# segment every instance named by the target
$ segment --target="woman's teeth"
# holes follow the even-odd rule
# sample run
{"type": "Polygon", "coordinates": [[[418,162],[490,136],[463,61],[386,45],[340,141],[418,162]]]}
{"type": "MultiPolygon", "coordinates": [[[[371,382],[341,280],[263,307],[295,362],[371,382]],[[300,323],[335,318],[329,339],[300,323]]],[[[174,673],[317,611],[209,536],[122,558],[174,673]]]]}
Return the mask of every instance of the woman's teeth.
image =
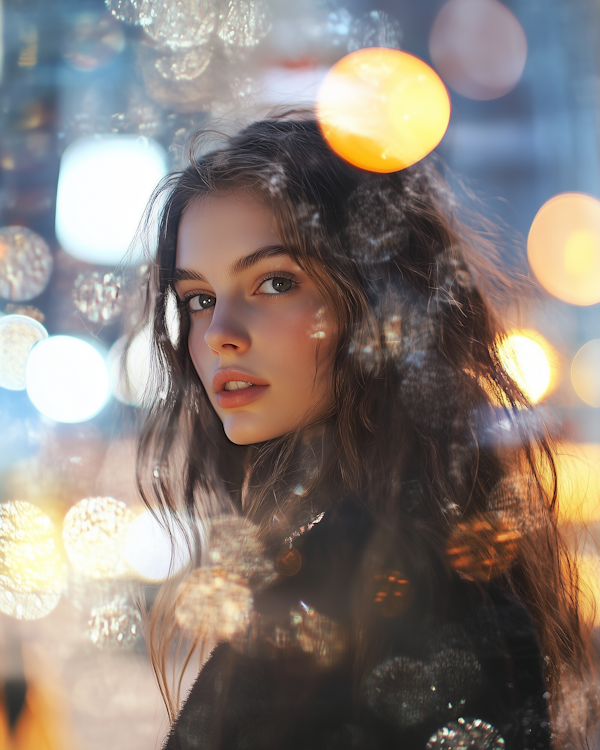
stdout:
{"type": "Polygon", "coordinates": [[[228,391],[232,391],[240,389],[244,389],[249,387],[253,385],[252,383],[241,381],[227,381],[224,386],[224,390],[228,391]]]}

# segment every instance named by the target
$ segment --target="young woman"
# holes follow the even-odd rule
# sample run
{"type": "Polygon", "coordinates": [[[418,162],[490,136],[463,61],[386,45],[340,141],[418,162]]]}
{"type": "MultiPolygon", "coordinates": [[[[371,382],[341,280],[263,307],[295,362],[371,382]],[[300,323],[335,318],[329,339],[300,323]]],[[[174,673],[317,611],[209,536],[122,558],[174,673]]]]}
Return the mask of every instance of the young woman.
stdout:
{"type": "Polygon", "coordinates": [[[550,438],[497,357],[502,327],[488,300],[504,288],[502,278],[483,258],[479,241],[457,221],[454,200],[429,159],[391,175],[372,174],[351,167],[330,151],[314,121],[282,119],[257,122],[166,182],[157,260],[151,267],[148,309],[153,321],[159,393],[144,424],[139,457],[140,488],[147,503],[188,532],[195,565],[167,586],[152,606],[151,654],[173,723],[166,748],[314,749],[537,748],[583,747],[594,689],[589,630],[579,613],[576,571],[556,528],[554,468],[550,438]],[[176,634],[185,635],[190,652],[200,644],[215,646],[180,711],[169,690],[165,665],[176,634]],[[177,299],[180,335],[174,337],[167,307],[177,299]]]}

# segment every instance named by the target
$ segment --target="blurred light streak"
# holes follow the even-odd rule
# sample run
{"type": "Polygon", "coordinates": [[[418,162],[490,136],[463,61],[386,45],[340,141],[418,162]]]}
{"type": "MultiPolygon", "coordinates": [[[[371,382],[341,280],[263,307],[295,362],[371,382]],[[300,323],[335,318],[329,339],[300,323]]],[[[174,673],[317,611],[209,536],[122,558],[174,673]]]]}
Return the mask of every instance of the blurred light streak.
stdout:
{"type": "Polygon", "coordinates": [[[91,263],[113,265],[122,262],[137,262],[143,248],[138,240],[131,253],[127,252],[135,238],[139,224],[153,190],[168,171],[166,152],[160,144],[150,139],[132,135],[111,134],[86,137],[73,142],[64,152],[61,161],[57,192],[56,223],[56,235],[64,250],[76,258],[91,263]]]}
{"type": "Polygon", "coordinates": [[[104,407],[109,395],[109,374],[105,363],[101,355],[94,347],[78,338],[67,336],[53,336],[40,342],[32,349],[27,362],[25,377],[27,392],[34,406],[43,414],[54,421],[68,423],[82,422],[92,418],[104,407]]]}
{"type": "Polygon", "coordinates": [[[436,147],[446,132],[450,116],[450,100],[444,85],[436,73],[420,59],[402,51],[384,48],[365,48],[349,54],[337,62],[328,73],[318,93],[316,108],[321,129],[331,148],[353,165],[367,170],[386,173],[403,169],[420,160],[436,147]]]}
{"type": "Polygon", "coordinates": [[[571,378],[573,386],[578,395],[584,402],[593,407],[600,407],[600,339],[595,339],[588,342],[578,351],[573,360],[571,368],[571,378]]]}
{"type": "Polygon", "coordinates": [[[555,350],[543,336],[535,331],[526,329],[511,332],[505,339],[500,342],[498,349],[500,360],[505,370],[516,383],[531,403],[535,404],[550,392],[556,384],[558,377],[558,356],[555,350]]]}
{"type": "Polygon", "coordinates": [[[114,578],[122,575],[127,571],[122,556],[124,539],[135,516],[134,512],[123,502],[111,497],[94,497],[83,499],[72,507],[65,516],[63,523],[62,537],[69,561],[77,571],[91,578],[97,579],[114,578]]]}
{"type": "Polygon", "coordinates": [[[49,337],[45,328],[37,321],[30,317],[16,314],[18,315],[8,315],[0,319],[0,387],[12,390],[24,390],[26,386],[25,381],[26,364],[32,347],[39,341],[49,337]]]}
{"type": "Polygon", "coordinates": [[[489,100],[503,96],[515,87],[521,78],[527,57],[527,42],[525,34],[518,20],[506,6],[496,0],[450,0],[440,10],[431,29],[429,47],[433,64],[449,87],[463,96],[477,100],[489,100]]]}
{"type": "Polygon", "coordinates": [[[529,262],[534,273],[540,283],[550,294],[568,303],[587,307],[600,301],[600,201],[589,195],[574,192],[560,194],[547,201],[536,214],[529,233],[527,247],[529,262]]]}
{"type": "MultiPolygon", "coordinates": [[[[578,444],[570,443],[564,443],[558,446],[556,460],[558,496],[558,521],[564,523],[585,524],[600,520],[600,445],[591,443],[578,444]]],[[[542,474],[548,481],[549,475],[547,467],[542,474]]]]}
{"type": "Polygon", "coordinates": [[[185,537],[177,525],[172,524],[169,533],[153,515],[150,511],[146,510],[133,521],[129,527],[124,542],[124,559],[128,566],[143,579],[150,581],[162,581],[181,570],[189,562],[189,554],[185,537]]]}

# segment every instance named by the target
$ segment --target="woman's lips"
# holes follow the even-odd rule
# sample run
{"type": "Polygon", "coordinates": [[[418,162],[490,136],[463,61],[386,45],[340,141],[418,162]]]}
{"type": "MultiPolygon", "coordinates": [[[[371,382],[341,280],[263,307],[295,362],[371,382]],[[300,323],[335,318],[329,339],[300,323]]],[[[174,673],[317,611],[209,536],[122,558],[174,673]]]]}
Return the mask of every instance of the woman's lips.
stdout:
{"type": "Polygon", "coordinates": [[[257,385],[253,384],[248,387],[232,391],[222,390],[216,394],[216,400],[219,407],[227,409],[244,406],[253,402],[259,398],[269,389],[270,385],[257,385]]]}

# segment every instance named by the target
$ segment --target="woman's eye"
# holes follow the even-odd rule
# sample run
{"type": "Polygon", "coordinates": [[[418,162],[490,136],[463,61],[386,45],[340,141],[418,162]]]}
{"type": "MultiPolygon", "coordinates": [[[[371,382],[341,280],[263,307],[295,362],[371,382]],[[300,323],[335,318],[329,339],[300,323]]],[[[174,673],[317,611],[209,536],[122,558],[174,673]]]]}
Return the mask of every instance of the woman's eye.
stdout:
{"type": "Polygon", "coordinates": [[[216,298],[214,296],[206,294],[199,294],[201,295],[196,295],[188,299],[188,307],[191,312],[196,312],[208,309],[214,306],[216,302],[216,298]]]}
{"type": "Polygon", "coordinates": [[[257,291],[266,294],[279,294],[284,293],[290,290],[294,283],[292,280],[282,277],[273,277],[266,280],[262,283],[257,291]]]}

